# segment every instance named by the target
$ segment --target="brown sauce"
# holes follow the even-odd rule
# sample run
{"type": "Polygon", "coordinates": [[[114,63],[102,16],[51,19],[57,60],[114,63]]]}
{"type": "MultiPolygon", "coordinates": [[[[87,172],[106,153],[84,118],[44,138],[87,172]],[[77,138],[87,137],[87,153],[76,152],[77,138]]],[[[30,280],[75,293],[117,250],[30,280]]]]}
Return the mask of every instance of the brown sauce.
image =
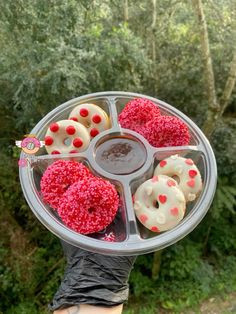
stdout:
{"type": "Polygon", "coordinates": [[[144,146],[139,142],[129,138],[119,137],[111,138],[99,145],[96,151],[96,155],[95,159],[101,168],[110,173],[121,175],[129,174],[134,172],[138,170],[145,163],[146,157],[146,150],[144,146]]]}

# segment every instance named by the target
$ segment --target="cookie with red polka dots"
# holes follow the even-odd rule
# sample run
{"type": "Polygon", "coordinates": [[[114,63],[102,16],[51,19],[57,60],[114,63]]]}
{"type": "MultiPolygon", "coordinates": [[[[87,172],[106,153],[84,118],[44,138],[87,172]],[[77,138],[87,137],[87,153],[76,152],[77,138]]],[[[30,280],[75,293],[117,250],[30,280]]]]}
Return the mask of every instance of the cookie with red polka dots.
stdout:
{"type": "Polygon", "coordinates": [[[103,131],[109,129],[110,125],[110,121],[105,111],[98,106],[93,104],[87,103],[85,104],[81,104],[75,107],[72,111],[69,116],[69,119],[80,123],[84,125],[87,129],[91,139],[103,131]]]}
{"type": "Polygon", "coordinates": [[[153,175],[165,175],[173,177],[177,180],[179,187],[183,192],[187,203],[189,201],[194,201],[199,194],[202,189],[202,181],[200,171],[194,163],[192,159],[188,158],[181,157],[177,155],[173,155],[161,161],[156,168],[153,175]]]}
{"type": "Polygon", "coordinates": [[[90,137],[86,128],[80,123],[76,122],[72,120],[63,120],[55,122],[50,124],[47,131],[44,139],[45,143],[45,147],[48,153],[51,154],[77,153],[86,150],[89,145],[90,141],[90,137]]]}
{"type": "Polygon", "coordinates": [[[134,195],[133,200],[134,204],[133,205],[135,213],[137,218],[145,227],[154,232],[158,233],[169,230],[173,228],[183,219],[185,212],[186,207],[186,203],[185,198],[183,193],[178,186],[177,182],[173,179],[167,176],[163,175],[156,175],[139,186],[134,195]]]}

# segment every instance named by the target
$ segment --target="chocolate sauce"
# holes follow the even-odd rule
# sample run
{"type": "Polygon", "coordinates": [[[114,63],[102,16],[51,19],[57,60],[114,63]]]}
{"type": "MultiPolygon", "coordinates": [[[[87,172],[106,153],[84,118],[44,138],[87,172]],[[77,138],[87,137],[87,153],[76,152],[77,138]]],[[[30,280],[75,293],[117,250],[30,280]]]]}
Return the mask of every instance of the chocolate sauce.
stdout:
{"type": "Polygon", "coordinates": [[[144,146],[139,142],[129,138],[121,137],[117,137],[115,138],[111,138],[99,145],[96,151],[96,155],[95,159],[101,168],[110,173],[121,175],[129,174],[134,172],[138,170],[144,163],[146,159],[146,150],[144,146]]]}

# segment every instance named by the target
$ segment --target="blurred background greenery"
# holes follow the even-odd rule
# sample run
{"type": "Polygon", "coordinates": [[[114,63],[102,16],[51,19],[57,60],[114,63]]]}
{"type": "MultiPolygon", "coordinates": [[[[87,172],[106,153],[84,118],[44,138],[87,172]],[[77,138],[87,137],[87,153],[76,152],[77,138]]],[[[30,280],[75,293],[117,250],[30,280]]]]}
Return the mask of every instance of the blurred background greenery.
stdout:
{"type": "MultiPolygon", "coordinates": [[[[199,127],[203,126],[209,107],[199,25],[196,12],[191,1],[171,0],[36,0],[0,0],[0,112],[1,118],[0,189],[0,313],[13,314],[47,313],[47,306],[61,281],[65,264],[59,241],[42,226],[31,212],[23,197],[19,182],[17,162],[20,150],[14,147],[15,140],[20,140],[48,112],[65,101],[91,92],[117,90],[136,92],[154,96],[171,104],[187,114],[199,127]]],[[[234,88],[224,113],[217,123],[213,124],[213,132],[210,140],[217,158],[219,177],[217,192],[211,209],[200,225],[186,238],[162,251],[161,257],[153,253],[139,257],[130,278],[130,299],[125,313],[155,314],[159,308],[175,313],[190,307],[195,308],[203,300],[213,295],[236,290],[236,198],[236,153],[236,93],[234,88]]],[[[222,97],[236,43],[236,2],[229,0],[202,1],[207,24],[215,82],[215,93],[218,98],[222,97]]]]}

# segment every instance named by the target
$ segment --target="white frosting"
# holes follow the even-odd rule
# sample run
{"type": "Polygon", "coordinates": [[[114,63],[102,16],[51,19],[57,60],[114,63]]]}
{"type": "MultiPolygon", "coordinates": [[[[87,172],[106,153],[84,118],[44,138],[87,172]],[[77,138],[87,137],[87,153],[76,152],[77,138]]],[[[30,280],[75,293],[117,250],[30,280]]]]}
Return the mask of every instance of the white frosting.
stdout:
{"type": "Polygon", "coordinates": [[[177,176],[179,180],[178,181],[179,188],[183,191],[186,201],[186,202],[195,200],[197,196],[202,189],[202,182],[201,175],[198,169],[191,159],[187,159],[177,155],[173,155],[161,161],[156,168],[153,175],[166,175],[170,177],[174,177],[177,176]]]}
{"type": "Polygon", "coordinates": [[[185,199],[183,193],[179,188],[175,180],[167,176],[163,175],[158,175],[153,178],[146,181],[141,185],[138,188],[134,195],[134,207],[135,213],[140,222],[147,228],[155,232],[160,232],[168,230],[174,227],[183,219],[185,211],[186,205],[185,199]],[[156,205],[158,202],[158,206],[156,205]]]}
{"type": "Polygon", "coordinates": [[[53,139],[53,143],[50,145],[46,145],[46,140],[45,143],[45,147],[47,151],[49,154],[56,150],[62,154],[66,153],[70,153],[72,151],[81,152],[85,150],[88,146],[90,142],[90,137],[86,128],[80,123],[76,122],[72,120],[62,120],[60,121],[55,122],[59,127],[59,129],[55,132],[54,132],[50,130],[50,125],[45,136],[45,139],[48,135],[49,136],[53,139]],[[75,128],[75,133],[73,134],[69,134],[66,132],[66,128],[71,126],[75,128]],[[79,147],[77,147],[73,145],[73,141],[77,139],[81,140],[83,144],[79,147]]]}
{"type": "MultiPolygon", "coordinates": [[[[84,125],[87,129],[89,134],[92,129],[96,129],[100,132],[99,133],[109,128],[110,126],[110,122],[108,117],[105,111],[98,106],[93,104],[85,103],[87,104],[81,104],[75,107],[71,112],[69,116],[69,119],[73,118],[77,118],[78,122],[84,125]],[[101,121],[97,122],[97,123],[93,121],[93,116],[98,115],[101,119],[101,121]],[[87,116],[85,116],[81,115],[81,109],[86,109],[88,112],[87,116]]],[[[91,139],[93,136],[90,135],[91,139]]]]}

